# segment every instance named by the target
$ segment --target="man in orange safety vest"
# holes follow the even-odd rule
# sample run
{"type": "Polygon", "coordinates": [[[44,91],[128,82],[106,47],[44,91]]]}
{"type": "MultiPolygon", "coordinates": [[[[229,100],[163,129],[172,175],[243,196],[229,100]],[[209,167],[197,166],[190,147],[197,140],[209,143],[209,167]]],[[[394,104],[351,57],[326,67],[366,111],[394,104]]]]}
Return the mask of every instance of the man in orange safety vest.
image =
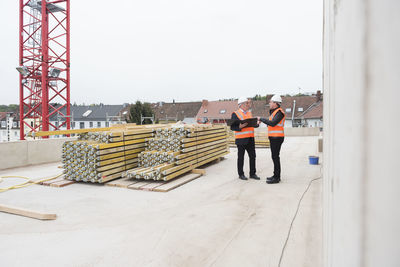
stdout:
{"type": "Polygon", "coordinates": [[[244,174],[243,168],[245,151],[247,151],[249,157],[250,165],[250,175],[249,177],[256,180],[261,180],[256,174],[256,155],[255,148],[254,131],[254,127],[247,127],[248,123],[242,123],[241,121],[252,117],[251,108],[252,102],[246,97],[239,97],[238,103],[239,109],[231,114],[231,130],[234,131],[235,137],[235,144],[237,145],[238,153],[237,168],[239,179],[244,180],[249,180],[244,174]]]}

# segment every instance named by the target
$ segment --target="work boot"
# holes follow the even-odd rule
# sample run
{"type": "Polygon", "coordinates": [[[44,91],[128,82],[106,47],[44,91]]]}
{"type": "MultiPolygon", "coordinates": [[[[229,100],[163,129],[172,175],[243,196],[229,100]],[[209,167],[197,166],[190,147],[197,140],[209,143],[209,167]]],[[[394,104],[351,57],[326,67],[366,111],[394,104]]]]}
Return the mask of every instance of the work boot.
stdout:
{"type": "Polygon", "coordinates": [[[274,177],[271,179],[266,181],[267,184],[274,184],[279,183],[281,179],[278,177],[274,177]]]}
{"type": "Polygon", "coordinates": [[[244,180],[248,180],[248,178],[244,175],[239,175],[239,179],[244,180]]]}
{"type": "Polygon", "coordinates": [[[260,180],[260,176],[259,178],[256,174],[252,174],[254,175],[250,175],[250,177],[251,179],[260,180]]]}
{"type": "Polygon", "coordinates": [[[266,177],[268,178],[265,180],[269,181],[267,180],[272,180],[276,177],[274,176],[270,176],[272,177],[266,177]]]}

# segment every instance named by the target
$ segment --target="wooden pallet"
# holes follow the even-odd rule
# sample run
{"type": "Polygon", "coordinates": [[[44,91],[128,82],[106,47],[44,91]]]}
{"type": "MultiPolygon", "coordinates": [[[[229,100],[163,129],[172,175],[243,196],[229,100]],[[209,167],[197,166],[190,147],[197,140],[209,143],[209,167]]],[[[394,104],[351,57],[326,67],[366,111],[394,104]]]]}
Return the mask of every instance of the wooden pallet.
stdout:
{"type": "Polygon", "coordinates": [[[167,192],[196,179],[205,174],[205,169],[194,169],[189,173],[169,181],[140,180],[129,178],[123,178],[112,181],[105,184],[105,185],[110,186],[120,187],[130,189],[148,191],[163,192],[167,192]]]}
{"type": "Polygon", "coordinates": [[[77,182],[69,180],[66,179],[65,180],[63,176],[62,177],[52,180],[40,183],[42,185],[54,187],[63,187],[77,182]]]}

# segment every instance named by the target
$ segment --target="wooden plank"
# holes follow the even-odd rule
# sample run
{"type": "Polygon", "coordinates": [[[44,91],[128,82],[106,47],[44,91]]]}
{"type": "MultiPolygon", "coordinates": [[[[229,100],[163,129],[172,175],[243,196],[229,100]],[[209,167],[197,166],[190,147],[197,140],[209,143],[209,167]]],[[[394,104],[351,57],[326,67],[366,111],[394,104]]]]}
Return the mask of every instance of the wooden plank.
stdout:
{"type": "Polygon", "coordinates": [[[28,136],[37,137],[47,136],[54,135],[61,135],[74,134],[90,132],[103,131],[107,131],[111,129],[110,127],[105,127],[103,128],[92,128],[82,129],[66,130],[50,131],[46,131],[30,132],[29,131],[28,136]]]}
{"type": "Polygon", "coordinates": [[[146,185],[144,185],[139,188],[140,190],[149,191],[155,191],[154,189],[166,183],[165,181],[154,181],[146,185]]]}
{"type": "Polygon", "coordinates": [[[41,212],[31,210],[20,208],[9,206],[5,206],[7,205],[0,204],[0,212],[3,212],[18,215],[32,218],[36,219],[45,220],[53,220],[57,218],[56,214],[43,213],[41,212]]]}
{"type": "Polygon", "coordinates": [[[49,186],[53,183],[61,181],[65,180],[64,179],[62,176],[61,178],[57,178],[52,180],[46,181],[39,183],[42,185],[49,186]]]}
{"type": "Polygon", "coordinates": [[[72,184],[76,183],[75,181],[67,180],[68,179],[64,179],[61,181],[57,181],[53,183],[50,184],[51,187],[62,187],[72,184]]]}
{"type": "Polygon", "coordinates": [[[152,182],[149,180],[144,180],[146,181],[141,181],[139,182],[128,186],[127,188],[131,189],[140,190],[140,186],[141,187],[145,185],[147,185],[152,182]]]}
{"type": "Polygon", "coordinates": [[[130,185],[137,183],[139,181],[134,180],[130,178],[123,178],[108,182],[104,185],[111,186],[126,188],[130,185]]]}
{"type": "Polygon", "coordinates": [[[206,174],[206,170],[204,169],[194,169],[190,172],[197,174],[205,175],[206,174]]]}
{"type": "Polygon", "coordinates": [[[173,180],[160,186],[153,189],[153,191],[162,192],[167,192],[178,187],[191,181],[196,179],[201,176],[201,174],[191,173],[179,178],[173,180]]]}

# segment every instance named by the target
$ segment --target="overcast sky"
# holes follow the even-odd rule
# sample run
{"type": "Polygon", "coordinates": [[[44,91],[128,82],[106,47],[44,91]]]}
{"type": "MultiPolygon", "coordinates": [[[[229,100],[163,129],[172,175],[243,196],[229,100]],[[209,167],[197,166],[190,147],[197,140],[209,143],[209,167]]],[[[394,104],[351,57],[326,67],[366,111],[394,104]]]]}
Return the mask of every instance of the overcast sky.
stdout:
{"type": "MultiPolygon", "coordinates": [[[[71,102],[117,104],[139,100],[146,101],[187,101],[207,99],[212,100],[271,93],[298,93],[301,86],[303,92],[312,92],[322,88],[322,0],[167,0],[148,0],[144,1],[130,0],[109,1],[101,0],[91,1],[71,0],[71,102]]],[[[18,74],[15,68],[18,64],[18,0],[2,0],[0,55],[0,104],[18,103],[18,74]]]]}

